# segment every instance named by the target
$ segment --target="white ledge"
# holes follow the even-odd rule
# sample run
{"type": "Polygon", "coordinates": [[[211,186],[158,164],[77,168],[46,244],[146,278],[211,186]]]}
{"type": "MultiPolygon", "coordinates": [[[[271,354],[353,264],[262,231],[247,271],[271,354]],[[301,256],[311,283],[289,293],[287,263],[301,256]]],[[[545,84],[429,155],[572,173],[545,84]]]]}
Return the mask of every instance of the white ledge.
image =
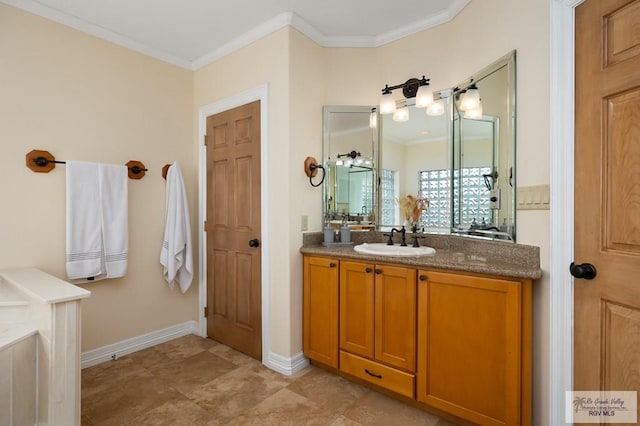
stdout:
{"type": "Polygon", "coordinates": [[[0,270],[0,284],[3,279],[36,300],[51,304],[61,303],[86,298],[91,294],[89,291],[71,284],[35,268],[15,268],[13,269],[4,269],[0,270]]]}

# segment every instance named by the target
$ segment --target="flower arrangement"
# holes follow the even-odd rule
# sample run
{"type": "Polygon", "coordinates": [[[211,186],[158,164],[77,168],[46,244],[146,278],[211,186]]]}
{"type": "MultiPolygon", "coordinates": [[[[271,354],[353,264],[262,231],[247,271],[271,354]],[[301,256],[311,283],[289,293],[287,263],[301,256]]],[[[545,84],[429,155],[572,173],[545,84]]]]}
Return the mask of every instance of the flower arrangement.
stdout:
{"type": "Polygon", "coordinates": [[[429,202],[427,199],[423,199],[416,197],[412,195],[406,195],[408,196],[401,197],[396,200],[400,209],[401,213],[406,221],[409,221],[413,224],[417,223],[423,211],[426,211],[429,206],[429,202]]]}

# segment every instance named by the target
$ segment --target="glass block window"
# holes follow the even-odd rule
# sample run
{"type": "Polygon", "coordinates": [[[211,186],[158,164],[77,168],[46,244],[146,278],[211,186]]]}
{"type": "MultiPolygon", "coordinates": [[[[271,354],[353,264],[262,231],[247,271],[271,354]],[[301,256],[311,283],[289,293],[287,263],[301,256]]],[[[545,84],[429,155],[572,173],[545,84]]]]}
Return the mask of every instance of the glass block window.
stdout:
{"type": "Polygon", "coordinates": [[[396,171],[385,169],[383,169],[381,175],[381,224],[388,225],[396,224],[395,216],[396,208],[396,203],[395,201],[397,197],[396,190],[396,171]]]}
{"type": "MultiPolygon", "coordinates": [[[[430,203],[429,209],[421,215],[420,225],[427,227],[451,227],[451,221],[450,211],[451,205],[451,179],[450,170],[443,170],[423,171],[419,172],[419,179],[420,197],[428,199],[430,203]]],[[[489,198],[489,192],[482,175],[491,173],[491,167],[474,167],[461,169],[461,179],[464,190],[461,196],[461,215],[456,206],[455,217],[461,217],[461,223],[469,224],[475,219],[477,223],[481,223],[483,218],[490,223],[492,216],[489,198]]],[[[454,176],[454,194],[458,194],[459,177],[457,169],[454,176]]]]}

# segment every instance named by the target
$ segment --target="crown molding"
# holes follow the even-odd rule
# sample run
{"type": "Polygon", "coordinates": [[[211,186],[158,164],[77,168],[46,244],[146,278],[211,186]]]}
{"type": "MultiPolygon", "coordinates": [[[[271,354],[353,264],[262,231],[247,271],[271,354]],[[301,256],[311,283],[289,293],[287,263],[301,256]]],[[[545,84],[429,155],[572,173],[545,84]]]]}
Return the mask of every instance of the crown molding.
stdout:
{"type": "Polygon", "coordinates": [[[289,12],[285,12],[280,14],[258,26],[209,53],[198,58],[192,62],[190,68],[194,71],[207,65],[254,42],[291,24],[293,19],[293,13],[289,12]]]}
{"type": "Polygon", "coordinates": [[[192,69],[191,61],[186,60],[148,46],[89,22],[32,0],[1,0],[1,2],[44,18],[118,45],[128,49],[186,69],[192,69]]]}
{"type": "MultiPolygon", "coordinates": [[[[392,31],[375,36],[328,36],[324,34],[297,14],[290,12],[285,12],[280,14],[216,49],[192,61],[178,57],[136,41],[132,39],[56,9],[42,4],[34,0],[0,0],[3,3],[34,14],[137,52],[180,67],[194,71],[205,66],[262,38],[287,26],[291,26],[301,32],[321,46],[326,47],[358,47],[365,48],[378,47],[410,35],[450,21],[472,1],[470,0],[453,0],[446,11],[436,15],[428,17],[392,31]]],[[[578,2],[582,0],[564,0],[578,2]]]]}

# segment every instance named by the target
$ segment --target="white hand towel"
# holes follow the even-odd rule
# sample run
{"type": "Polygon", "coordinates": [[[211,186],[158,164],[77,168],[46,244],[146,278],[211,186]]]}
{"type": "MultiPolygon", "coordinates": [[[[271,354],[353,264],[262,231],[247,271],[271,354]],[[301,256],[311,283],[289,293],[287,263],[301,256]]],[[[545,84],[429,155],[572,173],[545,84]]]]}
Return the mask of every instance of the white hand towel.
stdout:
{"type": "Polygon", "coordinates": [[[126,166],[120,166],[81,162],[67,161],[66,168],[66,204],[67,210],[66,219],[67,275],[70,280],[95,280],[120,277],[125,274],[128,254],[128,235],[127,170],[126,166]]]}
{"type": "Polygon", "coordinates": [[[169,167],[166,178],[166,208],[164,238],[159,262],[163,265],[163,275],[170,288],[174,289],[174,281],[178,282],[182,293],[186,292],[191,284],[193,277],[193,259],[188,204],[183,180],[180,168],[176,161],[169,167]]]}
{"type": "Polygon", "coordinates": [[[102,221],[99,180],[98,173],[98,164],[72,161],[66,161],[66,244],[67,258],[66,267],[68,279],[85,279],[102,274],[103,249],[102,234],[102,221]]]}
{"type": "Polygon", "coordinates": [[[123,165],[115,165],[99,164],[99,174],[102,209],[102,220],[103,242],[105,258],[105,268],[106,278],[114,278],[126,276],[128,257],[128,168],[123,165]]]}

